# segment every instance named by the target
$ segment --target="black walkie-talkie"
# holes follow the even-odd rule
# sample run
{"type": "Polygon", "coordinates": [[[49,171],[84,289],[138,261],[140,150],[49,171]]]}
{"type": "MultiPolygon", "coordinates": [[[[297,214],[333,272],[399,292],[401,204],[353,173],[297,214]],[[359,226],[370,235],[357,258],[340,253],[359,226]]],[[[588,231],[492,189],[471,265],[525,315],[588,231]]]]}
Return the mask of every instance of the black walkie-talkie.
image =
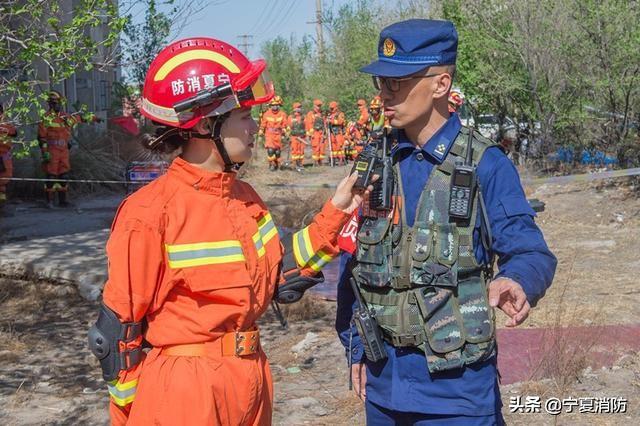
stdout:
{"type": "Polygon", "coordinates": [[[375,173],[379,173],[380,177],[374,184],[374,187],[370,194],[369,201],[370,208],[374,210],[390,210],[392,207],[392,198],[395,181],[389,143],[388,132],[388,128],[384,128],[381,142],[382,144],[382,150],[379,167],[375,169],[375,173]]]}
{"type": "Polygon", "coordinates": [[[455,219],[466,220],[471,219],[474,198],[476,187],[476,178],[475,167],[472,163],[472,154],[473,128],[470,127],[465,163],[457,161],[454,168],[451,179],[449,207],[449,215],[455,219]]]}
{"type": "Polygon", "coordinates": [[[368,309],[363,300],[353,276],[350,281],[354,294],[358,303],[358,307],[354,311],[353,316],[355,324],[364,347],[365,353],[368,360],[372,362],[376,362],[387,358],[387,353],[384,345],[381,331],[374,317],[368,309]]]}

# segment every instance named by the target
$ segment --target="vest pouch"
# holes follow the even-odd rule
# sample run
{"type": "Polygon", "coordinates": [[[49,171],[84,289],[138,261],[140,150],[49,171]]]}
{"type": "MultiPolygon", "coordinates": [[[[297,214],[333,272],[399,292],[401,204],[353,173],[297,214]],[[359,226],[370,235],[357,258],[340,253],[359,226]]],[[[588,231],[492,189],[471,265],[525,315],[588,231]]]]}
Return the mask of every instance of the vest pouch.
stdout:
{"type": "Polygon", "coordinates": [[[433,249],[433,241],[431,229],[426,228],[419,228],[415,230],[414,242],[411,247],[411,260],[410,281],[412,285],[419,286],[423,286],[432,285],[433,277],[424,270],[424,264],[430,256],[433,249]]]}
{"type": "Polygon", "coordinates": [[[459,250],[459,235],[457,227],[455,224],[438,224],[434,227],[435,253],[437,261],[441,264],[450,266],[457,262],[459,250]]]}
{"type": "Polygon", "coordinates": [[[425,323],[425,331],[428,339],[428,343],[433,352],[442,354],[454,351],[462,347],[465,342],[465,336],[463,336],[463,326],[457,302],[455,297],[449,297],[431,316],[425,323]]]}
{"type": "Polygon", "coordinates": [[[481,343],[490,341],[493,338],[495,330],[495,315],[493,310],[489,304],[485,283],[481,277],[472,277],[458,282],[458,302],[462,319],[466,341],[470,343],[481,343]]]}
{"type": "Polygon", "coordinates": [[[388,285],[391,279],[391,267],[389,264],[392,249],[391,243],[387,244],[385,239],[391,220],[384,218],[380,219],[366,218],[357,236],[358,241],[357,250],[357,265],[354,270],[360,284],[378,287],[383,287],[388,285]]]}
{"type": "Polygon", "coordinates": [[[425,322],[429,320],[434,313],[448,301],[452,294],[451,290],[430,286],[426,287],[421,287],[415,290],[414,295],[421,314],[425,322]]]}

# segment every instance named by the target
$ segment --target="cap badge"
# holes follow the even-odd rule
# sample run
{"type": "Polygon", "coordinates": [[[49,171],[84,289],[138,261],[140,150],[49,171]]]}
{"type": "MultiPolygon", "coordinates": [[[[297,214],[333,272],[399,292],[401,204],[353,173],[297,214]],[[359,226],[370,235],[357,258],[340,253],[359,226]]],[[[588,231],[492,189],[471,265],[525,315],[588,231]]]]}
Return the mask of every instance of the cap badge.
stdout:
{"type": "Polygon", "coordinates": [[[384,40],[383,47],[383,54],[388,57],[390,57],[394,55],[396,51],[396,47],[394,42],[391,38],[387,38],[384,40]]]}
{"type": "Polygon", "coordinates": [[[442,144],[440,144],[436,147],[435,152],[436,153],[440,155],[440,156],[444,155],[444,154],[446,150],[446,145],[442,144]]]}

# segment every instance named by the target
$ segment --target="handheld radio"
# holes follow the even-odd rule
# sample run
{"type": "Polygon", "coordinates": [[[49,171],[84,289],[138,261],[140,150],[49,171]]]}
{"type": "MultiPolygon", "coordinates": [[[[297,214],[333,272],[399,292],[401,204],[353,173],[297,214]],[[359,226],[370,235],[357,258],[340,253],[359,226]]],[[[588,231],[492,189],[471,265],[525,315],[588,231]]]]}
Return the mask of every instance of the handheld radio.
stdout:
{"type": "Polygon", "coordinates": [[[383,343],[382,333],[375,318],[367,308],[364,302],[354,279],[353,276],[350,281],[353,291],[358,303],[358,307],[354,311],[353,315],[357,330],[363,344],[366,356],[369,361],[374,362],[387,358],[387,353],[383,343]]]}
{"type": "Polygon", "coordinates": [[[476,187],[476,178],[475,167],[472,163],[472,151],[473,129],[470,127],[466,156],[464,165],[459,159],[455,165],[451,179],[449,207],[449,215],[455,219],[466,220],[470,220],[472,215],[473,203],[476,187]]]}

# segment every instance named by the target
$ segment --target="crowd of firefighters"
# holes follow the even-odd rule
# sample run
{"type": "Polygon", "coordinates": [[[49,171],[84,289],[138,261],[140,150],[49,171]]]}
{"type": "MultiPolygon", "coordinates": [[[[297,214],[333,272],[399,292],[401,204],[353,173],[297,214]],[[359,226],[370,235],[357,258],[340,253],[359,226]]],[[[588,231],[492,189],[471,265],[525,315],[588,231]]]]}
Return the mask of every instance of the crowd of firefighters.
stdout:
{"type": "MultiPolygon", "coordinates": [[[[48,110],[38,123],[37,137],[41,155],[42,169],[45,176],[44,190],[46,197],[47,207],[53,207],[56,198],[60,207],[68,206],[67,196],[69,173],[71,168],[69,151],[72,145],[72,130],[78,124],[84,122],[101,122],[100,118],[91,113],[76,113],[70,114],[63,111],[65,99],[59,92],[53,90],[48,93],[47,100],[48,110]]],[[[13,165],[11,151],[13,140],[17,135],[17,130],[15,126],[6,116],[2,104],[0,106],[0,206],[7,201],[7,186],[13,175],[13,165]]]]}
{"type": "Polygon", "coordinates": [[[305,114],[300,102],[293,102],[291,116],[282,109],[283,101],[280,96],[275,96],[269,104],[269,109],[261,114],[259,136],[263,137],[270,171],[275,171],[282,166],[283,144],[288,140],[290,158],[286,161],[291,163],[297,171],[302,171],[307,146],[311,151],[312,166],[320,166],[324,164],[343,165],[357,156],[367,144],[381,136],[384,128],[390,126],[383,113],[382,100],[377,95],[369,102],[361,98],[357,102],[357,120],[348,122],[337,101],[329,102],[327,111],[323,109],[324,103],[319,99],[313,100],[313,108],[305,114]]]}
{"type": "MultiPolygon", "coordinates": [[[[357,120],[348,122],[337,101],[329,102],[327,110],[323,109],[324,103],[319,99],[313,100],[313,108],[305,114],[300,102],[293,102],[291,116],[283,110],[283,99],[276,95],[269,104],[269,109],[261,113],[259,135],[263,139],[270,171],[278,170],[285,161],[292,164],[298,172],[303,171],[306,149],[311,150],[312,166],[333,165],[343,165],[352,160],[370,143],[381,138],[384,128],[390,126],[383,112],[383,102],[378,95],[368,102],[364,99],[357,100],[357,120]],[[289,143],[288,159],[283,159],[284,143],[289,143]]],[[[57,195],[58,206],[68,206],[67,195],[69,173],[71,169],[69,153],[71,147],[73,127],[82,122],[101,121],[94,114],[69,114],[63,111],[64,98],[58,91],[50,91],[47,100],[49,109],[38,125],[38,135],[43,171],[47,180],[44,186],[48,208],[53,206],[57,195]]],[[[7,119],[0,103],[0,178],[11,178],[13,174],[11,151],[12,139],[17,136],[16,127],[7,119]]],[[[449,99],[449,106],[451,113],[462,105],[464,97],[459,90],[452,90],[449,99]]],[[[6,201],[7,179],[0,179],[0,205],[6,201]]]]}

